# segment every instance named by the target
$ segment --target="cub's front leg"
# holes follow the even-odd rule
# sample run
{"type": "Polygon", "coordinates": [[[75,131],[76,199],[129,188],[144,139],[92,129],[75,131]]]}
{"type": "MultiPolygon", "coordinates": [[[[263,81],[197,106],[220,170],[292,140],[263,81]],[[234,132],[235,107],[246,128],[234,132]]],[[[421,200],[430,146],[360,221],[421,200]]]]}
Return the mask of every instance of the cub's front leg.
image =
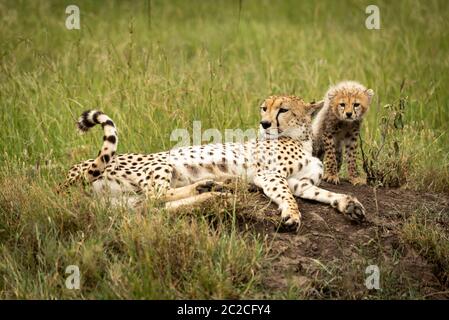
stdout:
{"type": "Polygon", "coordinates": [[[346,151],[346,156],[348,164],[348,174],[350,183],[354,185],[366,184],[366,180],[362,177],[361,178],[357,169],[357,164],[356,160],[357,156],[357,139],[360,131],[356,130],[350,133],[346,141],[345,147],[346,151]]]}
{"type": "Polygon", "coordinates": [[[327,182],[335,184],[339,184],[338,169],[337,159],[336,152],[336,144],[332,132],[326,132],[323,137],[324,149],[324,156],[325,172],[323,178],[327,182]]]}
{"type": "Polygon", "coordinates": [[[287,180],[280,174],[276,172],[262,172],[257,174],[254,180],[254,184],[262,189],[265,195],[278,205],[281,215],[283,226],[288,230],[292,230],[296,231],[299,229],[301,216],[296,200],[289,188],[287,180]]]}

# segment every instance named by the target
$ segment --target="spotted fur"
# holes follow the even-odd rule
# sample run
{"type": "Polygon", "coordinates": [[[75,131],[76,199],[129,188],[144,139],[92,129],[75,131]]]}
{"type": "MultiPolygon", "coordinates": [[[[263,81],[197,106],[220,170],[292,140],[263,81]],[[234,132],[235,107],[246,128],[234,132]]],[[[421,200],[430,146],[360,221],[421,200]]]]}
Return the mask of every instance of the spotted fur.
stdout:
{"type": "Polygon", "coordinates": [[[96,178],[100,176],[115,154],[117,149],[118,137],[114,122],[106,115],[102,112],[97,110],[89,110],[82,113],[77,123],[77,127],[82,133],[86,132],[99,123],[103,128],[104,133],[103,140],[103,145],[99,152],[97,158],[90,162],[86,171],[85,176],[88,181],[92,181],[96,178]]]}
{"type": "Polygon", "coordinates": [[[340,171],[342,160],[343,147],[345,147],[348,169],[349,179],[352,184],[362,184],[366,181],[359,174],[356,163],[357,151],[357,143],[363,118],[369,108],[374,92],[359,83],[352,81],[344,81],[330,88],[326,94],[323,107],[318,113],[313,122],[314,150],[314,155],[322,159],[324,158],[325,170],[324,180],[335,184],[339,183],[338,171],[340,171]]]}
{"type": "MultiPolygon", "coordinates": [[[[311,113],[322,105],[308,104],[296,97],[273,96],[266,99],[261,106],[262,117],[267,121],[272,121],[277,134],[277,139],[252,140],[245,143],[230,143],[183,147],[152,154],[120,154],[111,156],[110,161],[104,164],[104,170],[98,175],[88,181],[96,194],[107,195],[111,198],[126,196],[134,204],[146,199],[159,199],[165,201],[166,208],[170,209],[201,202],[220,194],[221,181],[230,178],[241,177],[260,188],[279,208],[284,226],[290,229],[298,229],[300,224],[300,213],[295,196],[327,203],[341,212],[355,219],[364,219],[365,210],[362,205],[353,197],[324,190],[317,187],[322,177],[323,167],[319,159],[312,157],[311,120],[311,113]]],[[[89,170],[98,158],[88,160],[72,167],[62,187],[66,187],[86,177],[90,178],[89,170]]],[[[88,120],[88,126],[95,122],[91,112],[83,117],[88,120]]]]}

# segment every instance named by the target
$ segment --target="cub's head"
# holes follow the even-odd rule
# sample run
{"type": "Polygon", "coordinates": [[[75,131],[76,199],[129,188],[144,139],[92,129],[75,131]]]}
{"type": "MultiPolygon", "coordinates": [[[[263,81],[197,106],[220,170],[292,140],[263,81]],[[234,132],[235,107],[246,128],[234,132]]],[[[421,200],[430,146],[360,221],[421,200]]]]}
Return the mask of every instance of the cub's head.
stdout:
{"type": "Polygon", "coordinates": [[[369,108],[374,93],[372,89],[368,89],[359,83],[352,81],[347,81],[339,83],[335,86],[330,88],[327,93],[325,99],[337,119],[345,121],[353,121],[362,119],[364,115],[369,108]]]}
{"type": "Polygon", "coordinates": [[[306,139],[310,139],[311,116],[314,112],[322,107],[324,103],[323,101],[316,103],[305,103],[301,98],[293,96],[271,96],[264,100],[264,101],[260,107],[260,113],[261,117],[260,126],[260,132],[267,138],[280,136],[280,135],[294,137],[292,138],[306,139]]]}

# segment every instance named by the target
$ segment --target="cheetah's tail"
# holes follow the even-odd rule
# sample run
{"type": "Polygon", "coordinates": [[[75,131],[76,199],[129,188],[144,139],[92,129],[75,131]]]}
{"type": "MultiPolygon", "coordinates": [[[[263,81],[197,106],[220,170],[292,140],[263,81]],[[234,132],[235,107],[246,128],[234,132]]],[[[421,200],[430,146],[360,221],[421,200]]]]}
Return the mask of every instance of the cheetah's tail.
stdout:
{"type": "Polygon", "coordinates": [[[86,132],[97,124],[101,124],[104,130],[103,145],[97,157],[88,169],[88,176],[90,180],[92,180],[100,175],[113,156],[115,155],[117,149],[118,137],[115,125],[112,119],[102,112],[97,110],[89,110],[82,113],[77,123],[78,129],[82,132],[86,132]]]}

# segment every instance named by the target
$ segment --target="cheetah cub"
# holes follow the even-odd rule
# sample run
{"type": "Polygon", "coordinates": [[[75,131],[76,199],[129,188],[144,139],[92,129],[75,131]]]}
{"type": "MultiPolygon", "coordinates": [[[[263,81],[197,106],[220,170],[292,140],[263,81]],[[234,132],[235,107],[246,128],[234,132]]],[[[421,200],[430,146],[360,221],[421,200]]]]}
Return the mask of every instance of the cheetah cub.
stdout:
{"type": "Polygon", "coordinates": [[[339,183],[338,173],[341,167],[343,146],[345,147],[348,169],[349,181],[354,185],[365,184],[366,180],[359,176],[356,163],[357,147],[357,142],[363,118],[369,107],[374,93],[372,89],[368,89],[360,83],[353,81],[345,81],[339,83],[328,90],[324,98],[325,102],[323,108],[319,111],[312,124],[313,138],[313,155],[323,160],[325,167],[325,172],[323,179],[328,182],[335,184],[339,183]]]}

